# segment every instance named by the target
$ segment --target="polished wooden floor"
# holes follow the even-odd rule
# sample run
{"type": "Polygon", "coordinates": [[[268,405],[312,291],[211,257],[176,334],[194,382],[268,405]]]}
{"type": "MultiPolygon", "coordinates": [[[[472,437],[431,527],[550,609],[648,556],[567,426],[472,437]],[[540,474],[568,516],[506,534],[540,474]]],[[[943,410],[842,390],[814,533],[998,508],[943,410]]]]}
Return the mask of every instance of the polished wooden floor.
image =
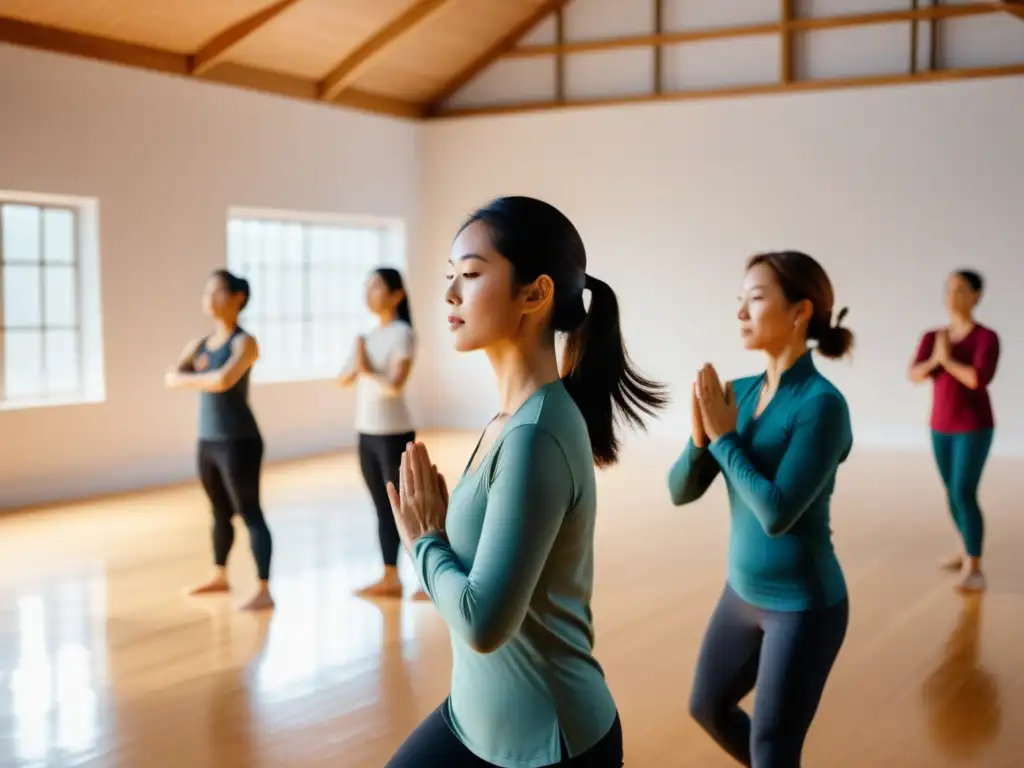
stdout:
{"type": "MultiPolygon", "coordinates": [[[[208,571],[210,519],[197,485],[0,516],[0,766],[224,767],[249,766],[380,768],[404,737],[446,694],[450,659],[445,628],[431,605],[405,601],[378,605],[353,597],[352,590],[377,576],[375,522],[352,456],[342,455],[269,468],[264,482],[265,505],[274,535],[274,590],[279,606],[272,616],[241,615],[228,597],[185,598],[180,589],[208,571]]],[[[806,766],[921,768],[1024,766],[1024,513],[1020,501],[1021,462],[992,460],[981,493],[987,511],[989,592],[981,599],[963,599],[934,565],[955,543],[929,457],[859,452],[843,470],[834,510],[834,531],[851,590],[852,625],[806,748],[806,766]]],[[[674,510],[668,502],[663,479],[673,455],[648,447],[631,450],[620,467],[601,475],[596,600],[598,651],[623,715],[629,768],[712,768],[731,765],[688,719],[686,704],[698,643],[722,585],[727,516],[720,486],[694,507],[674,510]]],[[[475,435],[435,435],[427,440],[450,479],[464,462],[475,435]]],[[[255,578],[242,526],[229,569],[242,597],[255,578]]]]}

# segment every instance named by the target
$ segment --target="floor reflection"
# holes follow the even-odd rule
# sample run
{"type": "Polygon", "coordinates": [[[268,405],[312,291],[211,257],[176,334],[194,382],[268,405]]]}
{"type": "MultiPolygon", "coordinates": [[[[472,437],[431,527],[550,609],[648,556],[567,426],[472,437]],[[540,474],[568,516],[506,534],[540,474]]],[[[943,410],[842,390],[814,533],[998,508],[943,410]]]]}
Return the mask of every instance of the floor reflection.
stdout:
{"type": "Polygon", "coordinates": [[[107,642],[105,633],[106,595],[105,572],[98,568],[53,577],[8,599],[14,615],[7,615],[0,640],[0,714],[8,738],[0,743],[0,762],[6,765],[43,765],[55,760],[82,761],[98,755],[106,719],[104,691],[107,679],[107,642]]]}
{"type": "Polygon", "coordinates": [[[254,680],[265,701],[293,698],[338,682],[378,670],[382,665],[382,655],[391,664],[402,664],[402,642],[413,642],[416,637],[415,609],[402,610],[403,603],[396,601],[368,602],[352,596],[353,579],[347,577],[345,566],[311,573],[283,575],[275,582],[275,593],[278,606],[265,651],[254,680]]]}
{"type": "Polygon", "coordinates": [[[980,643],[982,595],[972,595],[964,597],[958,621],[947,642],[942,660],[926,680],[923,687],[923,695],[927,706],[929,729],[932,738],[945,754],[958,758],[976,758],[999,734],[1002,716],[997,679],[980,663],[980,643]]]}

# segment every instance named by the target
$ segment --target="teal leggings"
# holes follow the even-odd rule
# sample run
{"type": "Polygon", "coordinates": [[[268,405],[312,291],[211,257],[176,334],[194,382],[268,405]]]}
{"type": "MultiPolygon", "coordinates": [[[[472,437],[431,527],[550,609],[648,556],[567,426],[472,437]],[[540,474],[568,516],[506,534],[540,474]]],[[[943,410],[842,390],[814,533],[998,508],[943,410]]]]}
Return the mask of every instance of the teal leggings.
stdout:
{"type": "Polygon", "coordinates": [[[977,491],[993,438],[993,430],[988,429],[952,434],[932,432],[932,445],[938,468],[946,489],[950,512],[963,541],[966,553],[970,557],[981,557],[984,532],[984,524],[981,510],[977,500],[977,491]]]}

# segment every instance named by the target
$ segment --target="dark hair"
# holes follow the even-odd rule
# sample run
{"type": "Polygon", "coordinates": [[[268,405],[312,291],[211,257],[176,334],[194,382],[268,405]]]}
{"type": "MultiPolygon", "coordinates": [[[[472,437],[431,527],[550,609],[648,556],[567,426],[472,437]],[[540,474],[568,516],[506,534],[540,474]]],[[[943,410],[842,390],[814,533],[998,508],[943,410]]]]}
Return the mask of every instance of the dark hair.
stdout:
{"type": "Polygon", "coordinates": [[[640,429],[644,429],[643,414],[652,415],[669,401],[664,385],[642,376],[632,364],[622,338],[616,294],[610,286],[586,273],[586,252],[581,236],[566,216],[549,204],[531,197],[514,196],[499,198],[473,213],[463,225],[460,232],[474,222],[482,222],[488,227],[493,248],[513,265],[515,289],[546,274],[554,284],[551,331],[568,333],[564,349],[561,376],[565,387],[580,409],[588,429],[594,462],[599,466],[609,466],[618,459],[619,441],[615,433],[616,422],[623,420],[640,429]],[[584,289],[591,293],[589,311],[584,304],[584,289]]]}
{"type": "Polygon", "coordinates": [[[240,306],[240,311],[247,305],[250,297],[250,287],[248,281],[241,277],[237,276],[225,269],[218,269],[213,272],[211,276],[219,279],[223,282],[226,289],[233,295],[241,293],[244,297],[240,306]]]}
{"type": "Polygon", "coordinates": [[[982,293],[984,286],[984,281],[982,276],[977,271],[968,269],[964,269],[955,271],[955,274],[963,279],[975,293],[982,293]]]}
{"type": "Polygon", "coordinates": [[[817,350],[823,357],[834,359],[842,358],[852,350],[854,343],[854,333],[840,325],[849,310],[845,307],[839,312],[834,325],[832,319],[834,294],[831,282],[826,272],[813,257],[798,251],[783,251],[758,254],[748,259],[747,270],[761,264],[771,269],[786,299],[791,303],[807,300],[812,304],[812,315],[807,328],[807,338],[817,341],[817,350]]]}
{"type": "Polygon", "coordinates": [[[393,293],[400,290],[406,294],[396,308],[396,315],[401,320],[412,326],[412,322],[407,294],[402,277],[399,271],[393,268],[385,267],[375,269],[375,274],[380,277],[387,287],[389,291],[393,293]]]}

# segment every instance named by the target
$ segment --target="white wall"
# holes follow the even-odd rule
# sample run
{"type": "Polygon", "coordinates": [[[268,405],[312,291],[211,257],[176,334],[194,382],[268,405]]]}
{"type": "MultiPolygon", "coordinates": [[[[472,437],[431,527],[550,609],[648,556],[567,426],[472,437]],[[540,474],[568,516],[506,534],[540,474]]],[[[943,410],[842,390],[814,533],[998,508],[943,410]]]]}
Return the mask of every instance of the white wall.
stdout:
{"type": "Polygon", "coordinates": [[[1017,336],[1019,287],[1024,285],[1024,78],[985,81],[574,110],[429,123],[424,129],[422,175],[423,254],[432,266],[420,264],[419,302],[432,290],[438,305],[428,330],[437,355],[425,355],[419,373],[435,383],[437,422],[478,428],[496,408],[490,371],[479,356],[454,357],[448,350],[440,283],[452,235],[466,213],[497,194],[530,194],[557,204],[578,226],[588,247],[590,271],[619,291],[627,342],[640,367],[671,384],[679,403],[654,429],[655,434],[679,436],[689,425],[684,403],[694,369],[710,359],[729,377],[758,371],[762,360],[741,350],[734,313],[745,258],[757,250],[800,248],[819,258],[833,278],[839,306],[850,305],[847,323],[858,335],[854,362],[820,364],[848,395],[859,445],[925,446],[929,392],[907,383],[905,370],[922,330],[943,321],[942,288],[947,271],[962,265],[981,269],[991,285],[978,316],[1003,334],[1003,357],[993,390],[999,423],[996,451],[1024,453],[1024,412],[1017,394],[1024,389],[1024,365],[1017,336]]]}
{"type": "MultiPolygon", "coordinates": [[[[418,126],[409,123],[88,61],[0,45],[0,189],[96,197],[100,203],[100,261],[107,397],[101,404],[0,412],[0,507],[194,477],[195,394],[165,391],[162,377],[187,340],[206,330],[199,303],[206,273],[225,263],[225,224],[228,207],[238,206],[395,216],[407,221],[410,243],[418,236],[418,126]]],[[[255,386],[252,399],[267,441],[268,459],[280,458],[342,446],[352,439],[352,397],[326,383],[255,386]]]]}

